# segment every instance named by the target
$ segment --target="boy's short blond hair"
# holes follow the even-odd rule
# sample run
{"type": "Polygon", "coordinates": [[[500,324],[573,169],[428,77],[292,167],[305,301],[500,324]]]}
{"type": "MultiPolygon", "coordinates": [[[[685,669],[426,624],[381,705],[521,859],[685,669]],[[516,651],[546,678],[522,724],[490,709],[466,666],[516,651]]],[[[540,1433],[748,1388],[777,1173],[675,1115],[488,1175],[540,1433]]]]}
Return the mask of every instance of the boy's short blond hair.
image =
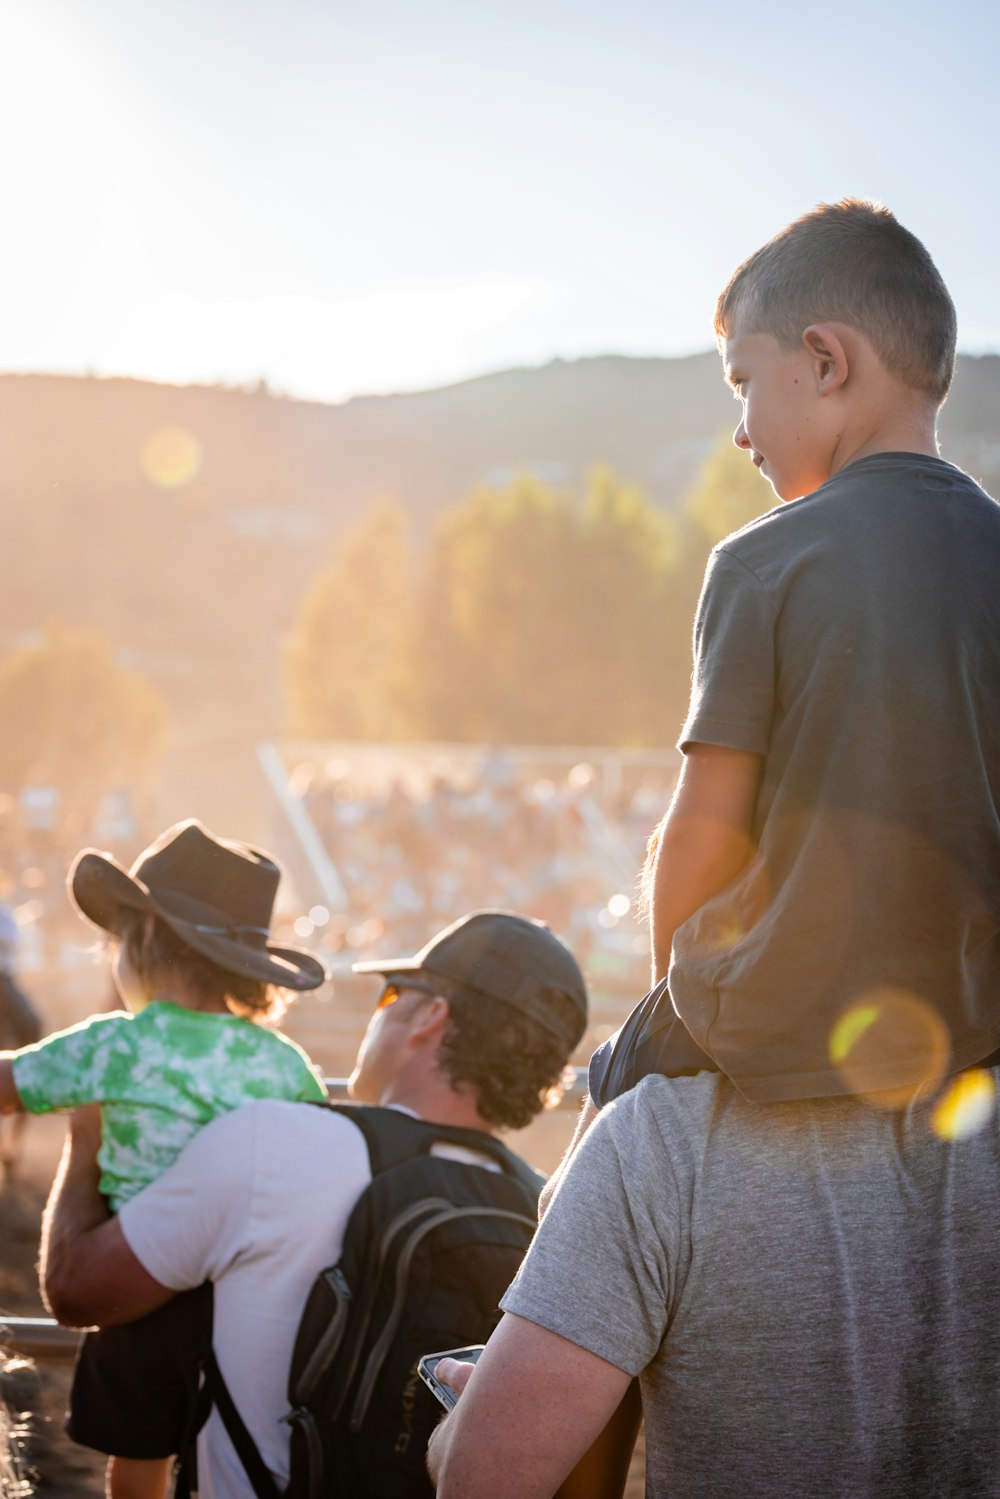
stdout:
{"type": "Polygon", "coordinates": [[[926,248],[882,204],[856,199],[821,205],[788,225],[738,267],[718,299],[714,330],[721,341],[734,333],[769,333],[787,348],[797,347],[804,329],[814,323],[833,321],[853,327],[867,337],[887,370],[905,385],[925,394],[939,406],[947,395],[954,369],[957,322],[952,299],[926,248]]]}

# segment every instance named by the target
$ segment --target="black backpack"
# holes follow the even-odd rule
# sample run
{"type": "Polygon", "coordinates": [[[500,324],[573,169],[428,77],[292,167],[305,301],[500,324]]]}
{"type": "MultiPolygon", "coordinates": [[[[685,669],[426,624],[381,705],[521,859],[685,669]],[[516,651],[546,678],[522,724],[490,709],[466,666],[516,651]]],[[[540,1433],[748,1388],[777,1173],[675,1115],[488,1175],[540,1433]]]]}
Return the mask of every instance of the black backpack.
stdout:
{"type": "Polygon", "coordinates": [[[259,1499],[432,1499],[434,1491],[425,1469],[426,1444],[443,1411],[415,1371],[421,1354],[486,1341],[499,1320],[498,1302],[517,1270],[533,1234],[542,1178],[495,1138],[480,1131],[430,1124],[389,1108],[325,1104],[350,1118],[366,1137],[373,1179],[351,1212],[339,1262],[319,1274],[308,1297],[298,1329],[289,1375],[291,1462],[289,1485],[281,1496],[231,1400],[213,1359],[206,1383],[259,1499]],[[459,1146],[490,1158],[500,1171],[430,1153],[434,1145],[459,1146]]]}

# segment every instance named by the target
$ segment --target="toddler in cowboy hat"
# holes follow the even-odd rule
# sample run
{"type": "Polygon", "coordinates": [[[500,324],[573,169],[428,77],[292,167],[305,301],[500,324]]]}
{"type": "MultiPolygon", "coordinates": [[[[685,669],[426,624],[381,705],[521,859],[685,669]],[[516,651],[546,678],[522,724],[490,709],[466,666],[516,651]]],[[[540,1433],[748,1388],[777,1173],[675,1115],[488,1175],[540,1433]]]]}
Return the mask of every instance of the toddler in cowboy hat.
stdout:
{"type": "MultiPolygon", "coordinates": [[[[194,1133],[216,1116],[254,1099],[323,1100],[326,1092],[304,1052],[290,1039],[254,1021],[271,1018],[279,990],[308,991],[324,982],[324,968],[310,953],[270,943],[270,922],[281,871],[268,854],[217,838],[193,819],[170,828],[126,871],[107,855],[87,849],[76,858],[69,877],[70,898],[84,917],[115,938],[110,968],[126,1010],[99,1015],[14,1053],[0,1054],[0,1108],[39,1112],[97,1102],[102,1109],[101,1189],[113,1211],[168,1168],[194,1133]]],[[[210,1321],[209,1288],[184,1294],[149,1318],[87,1338],[78,1364],[68,1426],[73,1439],[113,1454],[108,1484],[112,1499],[159,1499],[166,1490],[169,1460],[184,1441],[197,1381],[198,1349],[208,1344],[210,1321]]]]}

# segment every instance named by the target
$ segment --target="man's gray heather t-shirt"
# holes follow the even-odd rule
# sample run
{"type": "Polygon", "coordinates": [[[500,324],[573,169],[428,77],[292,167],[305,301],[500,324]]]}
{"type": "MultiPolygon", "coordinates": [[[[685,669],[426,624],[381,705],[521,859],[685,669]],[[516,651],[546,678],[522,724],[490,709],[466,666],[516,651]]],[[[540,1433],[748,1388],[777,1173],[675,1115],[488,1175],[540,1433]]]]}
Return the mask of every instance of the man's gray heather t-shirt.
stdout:
{"type": "Polygon", "coordinates": [[[503,1306],[642,1378],[647,1450],[647,1494],[660,1499],[936,1499],[1000,1494],[1000,1264],[1000,1132],[994,1100],[985,1127],[961,1141],[937,1138],[929,1110],[883,1113],[847,1098],[751,1106],[722,1075],[704,1073],[680,1080],[651,1077],[602,1111],[574,1158],[503,1306]]]}
{"type": "Polygon", "coordinates": [[[862,1034],[871,1043],[863,1080],[869,1090],[907,1084],[914,1068],[904,1049],[927,1053],[928,1072],[981,1061],[1000,1044],[1000,507],[963,473],[938,459],[883,453],[852,464],[810,496],[778,507],[727,539],[712,554],[696,622],[694,690],[680,745],[701,742],[755,752],[766,757],[753,828],[759,855],[739,877],[676,932],[670,982],[672,1001],[694,1038],[749,1097],[760,1100],[825,1096],[859,1085],[841,1066],[862,1034]],[[881,1026],[895,1062],[879,1063],[877,1019],[897,1021],[881,1026]]]}

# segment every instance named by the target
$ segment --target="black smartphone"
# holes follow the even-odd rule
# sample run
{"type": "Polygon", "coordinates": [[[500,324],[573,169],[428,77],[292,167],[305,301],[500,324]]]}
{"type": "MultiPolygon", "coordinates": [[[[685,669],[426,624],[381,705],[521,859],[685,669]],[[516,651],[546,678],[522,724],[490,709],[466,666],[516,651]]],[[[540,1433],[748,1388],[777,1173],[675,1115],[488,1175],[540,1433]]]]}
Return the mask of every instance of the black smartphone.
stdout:
{"type": "Polygon", "coordinates": [[[440,1382],[435,1375],[436,1368],[441,1359],[450,1358],[463,1362],[476,1363],[483,1351],[485,1345],[473,1345],[425,1355],[419,1359],[417,1369],[420,1376],[446,1410],[453,1409],[459,1397],[451,1387],[440,1382]]]}

